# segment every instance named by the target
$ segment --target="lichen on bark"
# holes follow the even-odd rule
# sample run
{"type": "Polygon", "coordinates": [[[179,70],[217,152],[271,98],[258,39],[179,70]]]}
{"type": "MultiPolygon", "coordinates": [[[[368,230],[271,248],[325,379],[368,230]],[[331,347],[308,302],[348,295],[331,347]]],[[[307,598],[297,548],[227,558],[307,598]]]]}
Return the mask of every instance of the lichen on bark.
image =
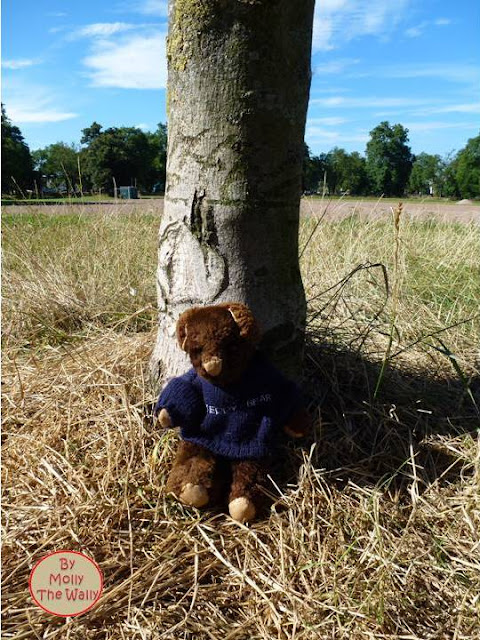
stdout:
{"type": "Polygon", "coordinates": [[[192,54],[196,42],[202,33],[210,27],[218,15],[219,5],[225,4],[218,0],[174,0],[169,33],[167,40],[167,59],[172,68],[178,71],[182,71],[186,68],[188,61],[192,54]]]}
{"type": "Polygon", "coordinates": [[[304,130],[310,78],[310,47],[314,0],[171,0],[168,47],[169,139],[165,208],[160,230],[158,280],[160,313],[158,339],[152,363],[155,371],[162,360],[164,375],[175,375],[185,366],[174,342],[174,325],[179,313],[192,304],[207,304],[229,300],[243,301],[251,306],[266,334],[265,346],[274,360],[288,373],[298,374],[301,357],[301,340],[305,319],[305,299],[298,266],[298,224],[304,130]]]}

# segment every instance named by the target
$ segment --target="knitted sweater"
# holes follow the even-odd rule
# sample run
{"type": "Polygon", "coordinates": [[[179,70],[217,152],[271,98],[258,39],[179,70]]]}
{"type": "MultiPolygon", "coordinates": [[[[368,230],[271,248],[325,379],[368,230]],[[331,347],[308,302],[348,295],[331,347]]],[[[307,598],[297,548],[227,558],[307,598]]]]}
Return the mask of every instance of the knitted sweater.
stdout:
{"type": "Polygon", "coordinates": [[[157,414],[161,408],[166,408],[175,426],[180,426],[183,439],[203,446],[216,454],[234,459],[263,458],[269,456],[284,426],[301,404],[300,391],[294,383],[288,380],[257,351],[239,382],[223,388],[206,381],[192,368],[185,374],[171,380],[161,393],[155,408],[157,414]]]}

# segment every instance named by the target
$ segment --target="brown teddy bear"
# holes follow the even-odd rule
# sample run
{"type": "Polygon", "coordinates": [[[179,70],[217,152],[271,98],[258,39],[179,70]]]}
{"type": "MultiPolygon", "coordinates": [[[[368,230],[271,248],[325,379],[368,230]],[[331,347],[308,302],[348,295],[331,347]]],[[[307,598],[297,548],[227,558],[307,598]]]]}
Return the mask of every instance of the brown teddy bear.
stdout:
{"type": "Polygon", "coordinates": [[[298,387],[273,367],[256,347],[260,336],[259,328],[248,306],[238,303],[226,303],[218,305],[192,308],[182,313],[177,322],[177,338],[180,346],[190,357],[193,367],[186,374],[172,379],[161,393],[155,408],[161,426],[165,428],[180,426],[182,439],[167,484],[167,489],[185,504],[201,508],[218,500],[227,483],[229,513],[235,520],[243,522],[252,520],[258,510],[269,464],[282,429],[292,437],[302,437],[309,429],[309,417],[303,406],[298,387]]]}

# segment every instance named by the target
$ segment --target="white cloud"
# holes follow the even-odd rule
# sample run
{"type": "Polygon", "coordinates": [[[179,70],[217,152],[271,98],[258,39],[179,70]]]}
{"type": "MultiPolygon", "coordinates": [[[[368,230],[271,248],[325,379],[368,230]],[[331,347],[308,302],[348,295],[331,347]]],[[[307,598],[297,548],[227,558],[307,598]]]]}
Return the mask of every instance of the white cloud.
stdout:
{"type": "Polygon", "coordinates": [[[305,135],[305,138],[316,141],[323,140],[331,142],[332,141],[338,140],[341,134],[337,131],[333,131],[317,126],[307,123],[305,135]]]}
{"type": "Polygon", "coordinates": [[[167,72],[165,42],[165,33],[162,32],[148,35],[137,35],[114,42],[103,40],[95,44],[93,53],[82,60],[83,64],[90,70],[88,74],[92,81],[92,85],[96,87],[111,87],[141,89],[157,89],[166,87],[167,72]]]}
{"type": "Polygon", "coordinates": [[[332,127],[347,123],[349,121],[342,117],[322,117],[318,118],[314,117],[308,120],[310,126],[317,125],[332,126],[332,127]]]}
{"type": "Polygon", "coordinates": [[[139,12],[147,15],[151,15],[161,17],[168,17],[168,0],[144,0],[135,4],[135,9],[139,12]]]}
{"type": "Polygon", "coordinates": [[[41,61],[36,59],[12,59],[10,60],[3,60],[1,64],[3,68],[8,69],[15,70],[32,66],[36,65],[41,63],[41,61]]]}
{"type": "Polygon", "coordinates": [[[327,108],[335,108],[340,107],[346,109],[369,108],[369,109],[381,107],[382,108],[405,108],[424,105],[430,103],[427,100],[414,98],[406,98],[388,97],[380,98],[376,96],[352,97],[338,96],[323,98],[314,98],[310,101],[311,105],[320,106],[327,108]]]}
{"type": "Polygon", "coordinates": [[[426,116],[438,114],[459,113],[480,113],[480,101],[475,103],[466,103],[446,105],[440,107],[436,106],[429,107],[424,109],[414,111],[412,115],[419,116],[426,116]]]}
{"type": "Polygon", "coordinates": [[[461,104],[453,105],[449,105],[438,109],[437,113],[480,113],[480,101],[479,103],[461,104]]]}
{"type": "Polygon", "coordinates": [[[349,4],[349,0],[322,0],[322,4],[325,11],[330,13],[333,12],[338,11],[342,9],[349,4]]]}
{"type": "Polygon", "coordinates": [[[331,147],[342,144],[366,143],[369,139],[368,133],[360,131],[349,133],[342,133],[338,131],[333,131],[313,125],[313,127],[307,120],[307,124],[305,138],[309,144],[323,144],[328,145],[331,147]]]}
{"type": "Polygon", "coordinates": [[[312,87],[312,96],[323,95],[328,95],[326,94],[335,95],[345,93],[352,93],[352,87],[345,88],[347,87],[338,87],[330,86],[326,87],[324,86],[322,87],[312,87]]]}
{"type": "MultiPolygon", "coordinates": [[[[75,30],[70,37],[75,38],[83,37],[91,39],[90,49],[87,55],[83,58],[82,63],[88,70],[86,75],[90,78],[92,87],[109,87],[133,89],[157,89],[166,87],[167,70],[165,37],[166,39],[166,26],[159,27],[159,25],[118,22],[94,23],[75,30]]],[[[142,3],[140,7],[151,12],[155,8],[152,3],[142,3]]]]}
{"type": "Polygon", "coordinates": [[[139,25],[120,22],[115,22],[113,23],[94,23],[78,29],[71,34],[71,37],[96,37],[105,38],[114,35],[114,34],[123,32],[137,28],[139,25]]]}
{"type": "Polygon", "coordinates": [[[313,25],[312,48],[314,52],[318,50],[325,51],[331,50],[335,47],[331,42],[334,32],[334,25],[332,20],[325,16],[319,16],[316,11],[315,13],[313,25]]]}
{"type": "MultiPolygon", "coordinates": [[[[372,3],[369,11],[365,11],[361,17],[361,22],[359,35],[369,34],[372,35],[383,35],[386,19],[389,12],[387,3],[383,2],[384,3],[372,3]]],[[[395,10],[394,6],[391,8],[395,10]]]]}
{"type": "Polygon", "coordinates": [[[9,106],[9,115],[12,121],[20,123],[37,123],[58,122],[68,120],[77,117],[79,114],[72,112],[62,112],[54,108],[48,109],[42,109],[37,107],[25,105],[23,106],[18,106],[14,104],[9,106]]]}
{"type": "Polygon", "coordinates": [[[451,24],[451,20],[443,18],[439,18],[432,21],[424,21],[416,26],[411,27],[405,30],[404,35],[410,38],[414,38],[419,37],[424,33],[426,29],[433,27],[446,26],[451,24]]]}
{"type": "Polygon", "coordinates": [[[430,121],[426,122],[407,122],[405,125],[409,132],[415,133],[422,132],[430,132],[447,129],[470,129],[478,126],[474,123],[470,122],[456,122],[434,121],[430,121]]]}
{"type": "Polygon", "coordinates": [[[379,78],[413,79],[418,78],[435,78],[443,82],[451,82],[477,85],[480,81],[480,69],[477,65],[445,62],[430,63],[418,62],[393,65],[377,66],[370,66],[367,70],[355,71],[350,71],[346,77],[353,78],[366,78],[368,77],[379,78]]]}
{"type": "Polygon", "coordinates": [[[321,0],[316,3],[314,19],[313,36],[313,51],[326,51],[338,48],[344,43],[362,36],[373,36],[385,39],[396,27],[406,14],[410,0],[391,0],[387,2],[383,0],[371,0],[367,2],[363,0],[321,0]]]}
{"type": "Polygon", "coordinates": [[[15,124],[58,122],[75,118],[78,114],[63,107],[62,99],[53,87],[37,85],[20,77],[10,77],[3,82],[3,99],[7,105],[7,111],[9,116],[15,124]]]}
{"type": "Polygon", "coordinates": [[[466,83],[477,83],[480,79],[480,68],[474,65],[454,63],[440,63],[431,64],[419,63],[415,64],[395,65],[390,66],[383,69],[380,68],[376,70],[382,72],[385,77],[396,78],[437,78],[443,81],[466,83]]]}
{"type": "Polygon", "coordinates": [[[423,26],[419,25],[419,26],[410,28],[405,31],[405,35],[410,38],[414,38],[419,37],[423,34],[424,28],[423,26]]]}
{"type": "Polygon", "coordinates": [[[334,60],[315,66],[314,71],[315,75],[320,74],[340,74],[346,71],[349,67],[360,63],[359,59],[346,58],[334,60]]]}

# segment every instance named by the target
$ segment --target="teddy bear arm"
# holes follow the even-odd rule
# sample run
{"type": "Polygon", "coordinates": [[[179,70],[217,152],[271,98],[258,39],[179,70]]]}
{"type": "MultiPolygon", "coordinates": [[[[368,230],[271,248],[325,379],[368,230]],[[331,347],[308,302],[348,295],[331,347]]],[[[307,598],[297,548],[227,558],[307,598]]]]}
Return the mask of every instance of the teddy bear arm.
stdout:
{"type": "Polygon", "coordinates": [[[284,426],[285,433],[291,437],[296,438],[304,437],[309,434],[311,427],[311,420],[309,415],[305,408],[299,408],[284,426]]]}
{"type": "Polygon", "coordinates": [[[294,382],[284,377],[281,373],[277,372],[280,382],[281,393],[277,395],[277,399],[279,406],[283,406],[283,418],[282,420],[284,432],[289,436],[295,438],[301,438],[309,434],[311,430],[311,419],[309,414],[305,408],[303,396],[299,386],[294,382]]]}
{"type": "Polygon", "coordinates": [[[156,410],[161,425],[167,428],[173,426],[179,426],[185,428],[193,428],[202,421],[205,411],[205,405],[201,394],[192,382],[187,376],[182,376],[177,378],[172,379],[161,393],[156,406],[156,410]]]}

